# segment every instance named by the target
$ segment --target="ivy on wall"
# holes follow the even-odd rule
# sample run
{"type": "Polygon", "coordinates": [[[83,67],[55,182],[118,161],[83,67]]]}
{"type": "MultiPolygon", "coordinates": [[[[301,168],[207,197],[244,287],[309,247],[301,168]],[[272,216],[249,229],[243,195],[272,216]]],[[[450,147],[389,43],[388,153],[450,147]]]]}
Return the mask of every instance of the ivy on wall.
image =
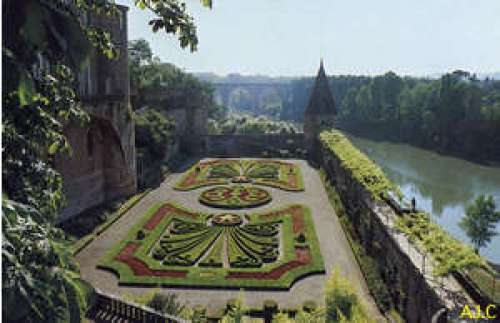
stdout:
{"type": "Polygon", "coordinates": [[[351,143],[340,131],[332,129],[328,131],[323,131],[320,135],[320,142],[325,149],[335,155],[340,161],[342,167],[348,170],[355,179],[369,191],[376,200],[380,200],[383,194],[394,193],[400,197],[402,196],[399,188],[390,181],[385,175],[381,169],[364,154],[352,145],[351,143]]]}
{"type": "MultiPolygon", "coordinates": [[[[407,236],[409,240],[436,261],[434,275],[443,276],[455,272],[475,267],[489,268],[486,262],[480,255],[475,253],[471,247],[453,238],[437,224],[431,221],[429,214],[420,212],[406,214],[398,218],[396,222],[396,228],[407,236]]],[[[320,142],[326,152],[325,159],[331,159],[334,155],[336,159],[340,160],[341,166],[347,170],[372,196],[376,200],[380,201],[382,196],[391,192],[403,197],[398,187],[390,181],[379,167],[364,154],[356,148],[352,144],[340,131],[333,129],[320,133],[320,142]]]]}

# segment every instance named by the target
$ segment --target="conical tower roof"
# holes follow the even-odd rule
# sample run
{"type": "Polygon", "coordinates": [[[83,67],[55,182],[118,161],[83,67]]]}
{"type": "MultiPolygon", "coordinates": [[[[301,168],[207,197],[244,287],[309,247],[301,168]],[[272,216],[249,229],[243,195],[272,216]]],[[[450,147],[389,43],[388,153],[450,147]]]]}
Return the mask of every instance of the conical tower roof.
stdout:
{"type": "Polygon", "coordinates": [[[336,111],[335,102],[329,86],[328,80],[324,69],[323,60],[321,60],[319,69],[316,78],[314,86],[311,92],[310,98],[304,114],[317,115],[335,115],[336,111]]]}

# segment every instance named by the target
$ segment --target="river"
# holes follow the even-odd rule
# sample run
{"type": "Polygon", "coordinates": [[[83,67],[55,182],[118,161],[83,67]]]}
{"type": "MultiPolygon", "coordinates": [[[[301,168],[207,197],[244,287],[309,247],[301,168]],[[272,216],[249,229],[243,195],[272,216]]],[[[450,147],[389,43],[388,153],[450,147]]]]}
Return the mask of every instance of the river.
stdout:
{"type": "MultiPolygon", "coordinates": [[[[465,213],[465,205],[481,194],[489,194],[494,197],[498,210],[500,210],[500,168],[484,166],[460,159],[446,156],[430,151],[403,144],[375,141],[349,136],[354,144],[380,166],[391,180],[398,185],[405,196],[409,199],[415,196],[417,207],[430,213],[434,221],[440,225],[456,238],[468,242],[466,235],[457,224],[465,213]]],[[[500,235],[496,235],[491,242],[479,252],[489,260],[500,264],[500,235]]],[[[500,223],[496,229],[500,233],[500,223]]]]}

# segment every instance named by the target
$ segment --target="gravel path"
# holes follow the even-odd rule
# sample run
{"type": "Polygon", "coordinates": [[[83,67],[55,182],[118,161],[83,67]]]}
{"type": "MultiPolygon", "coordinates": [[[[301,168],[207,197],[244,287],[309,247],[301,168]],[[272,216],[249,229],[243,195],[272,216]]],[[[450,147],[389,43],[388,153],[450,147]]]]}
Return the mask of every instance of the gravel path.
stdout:
{"type": "MultiPolygon", "coordinates": [[[[301,160],[292,160],[301,167],[305,188],[305,192],[288,192],[277,189],[266,187],[273,197],[273,201],[262,207],[251,210],[260,212],[264,210],[280,208],[288,204],[299,203],[310,206],[322,254],[328,274],[333,267],[337,267],[353,284],[357,285],[370,312],[377,317],[381,317],[372,298],[369,294],[363,277],[333,209],[330,204],[318,172],[305,161],[301,160]]],[[[101,290],[116,295],[141,295],[152,292],[153,288],[135,287],[121,287],[117,285],[118,280],[116,276],[109,272],[96,269],[96,263],[105,253],[124,237],[129,230],[155,202],[174,201],[190,209],[206,212],[215,212],[212,208],[200,204],[197,199],[200,192],[207,188],[201,188],[186,192],[174,191],[172,187],[182,173],[174,173],[156,189],[151,192],[112,226],[76,256],[77,260],[80,264],[82,278],[88,281],[101,290]]],[[[314,275],[297,281],[289,291],[244,291],[245,302],[247,306],[262,306],[263,301],[267,299],[273,299],[282,307],[300,307],[304,301],[311,300],[321,303],[323,299],[323,292],[326,275],[314,275]]],[[[181,300],[185,301],[192,305],[197,304],[207,304],[212,308],[223,307],[228,299],[238,297],[240,291],[219,289],[215,290],[176,288],[162,288],[161,290],[175,292],[181,300]]],[[[250,212],[244,209],[234,212],[239,213],[250,212]]]]}

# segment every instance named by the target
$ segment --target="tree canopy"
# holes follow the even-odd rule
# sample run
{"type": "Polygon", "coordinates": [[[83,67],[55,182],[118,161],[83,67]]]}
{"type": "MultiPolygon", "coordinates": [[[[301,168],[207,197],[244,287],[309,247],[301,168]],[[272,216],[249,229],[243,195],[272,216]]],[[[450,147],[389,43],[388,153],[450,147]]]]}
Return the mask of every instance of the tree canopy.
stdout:
{"type": "Polygon", "coordinates": [[[466,214],[459,223],[460,226],[468,236],[475,248],[476,252],[478,252],[480,248],[485,247],[491,240],[494,236],[498,234],[496,227],[497,224],[500,220],[500,211],[496,211],[496,206],[492,196],[479,195],[473,203],[469,204],[466,209],[466,214]]]}
{"type": "MultiPolygon", "coordinates": [[[[61,177],[53,167],[52,161],[55,154],[71,152],[63,132],[64,124],[70,120],[85,123],[89,118],[79,103],[75,76],[87,64],[93,46],[110,59],[118,55],[108,31],[87,25],[81,17],[88,14],[117,15],[117,6],[111,1],[100,1],[28,0],[22,1],[6,0],[2,2],[3,16],[2,72],[3,90],[2,98],[3,110],[3,150],[2,243],[3,317],[7,322],[78,322],[85,307],[84,286],[78,279],[77,269],[67,251],[65,234],[54,227],[54,223],[64,202],[61,177]]],[[[149,1],[133,1],[138,7],[153,12],[154,18],[149,22],[153,31],[161,30],[177,36],[181,47],[195,51],[198,43],[195,26],[184,2],[179,0],[153,0],[149,1]]],[[[202,0],[203,5],[210,6],[212,1],[202,0]]]]}

